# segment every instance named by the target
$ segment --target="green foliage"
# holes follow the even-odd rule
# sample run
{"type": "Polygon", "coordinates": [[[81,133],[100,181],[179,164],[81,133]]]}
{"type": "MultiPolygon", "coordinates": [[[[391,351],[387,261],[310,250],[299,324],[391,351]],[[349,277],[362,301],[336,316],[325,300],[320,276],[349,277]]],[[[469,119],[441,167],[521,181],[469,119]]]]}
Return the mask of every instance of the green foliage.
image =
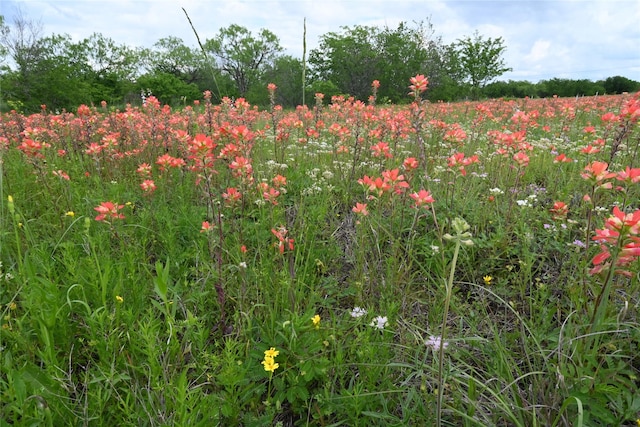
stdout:
{"type": "Polygon", "coordinates": [[[475,100],[479,97],[481,89],[494,79],[512,69],[506,66],[503,57],[506,47],[502,38],[485,38],[476,31],[472,37],[468,36],[460,39],[451,46],[455,53],[453,56],[454,60],[449,65],[451,70],[454,75],[460,75],[463,82],[468,83],[471,87],[471,95],[475,100]]]}
{"type": "Polygon", "coordinates": [[[343,27],[340,32],[330,32],[319,37],[319,46],[310,52],[308,76],[302,89],[303,61],[283,54],[278,38],[268,30],[260,30],[256,35],[236,23],[221,29],[217,35],[203,44],[204,51],[187,45],[182,39],[172,36],[161,38],[150,47],[130,48],[98,33],[74,43],[67,34],[43,37],[41,24],[18,13],[12,23],[0,22],[0,81],[0,111],[16,110],[35,114],[44,104],[50,112],[71,111],[79,104],[99,106],[104,101],[110,106],[139,105],[141,91],[148,95],[148,90],[164,103],[182,107],[208,90],[216,103],[227,97],[233,98],[244,97],[252,104],[266,108],[270,103],[266,85],[273,82],[279,88],[275,103],[291,109],[302,103],[303,93],[308,105],[312,106],[315,93],[323,93],[329,101],[333,95],[347,95],[366,102],[372,94],[371,83],[378,79],[377,100],[381,103],[410,103],[404,82],[414,75],[423,74],[429,78],[429,90],[423,96],[432,101],[455,101],[467,98],[509,98],[594,95],[632,92],[640,89],[640,83],[618,75],[601,81],[561,79],[544,80],[535,84],[525,81],[494,82],[507,69],[502,58],[506,49],[502,38],[486,38],[476,33],[448,45],[443,44],[429,20],[408,24],[402,21],[396,28],[365,26],[343,27]]]}
{"type": "Polygon", "coordinates": [[[542,81],[537,84],[539,96],[543,97],[560,96],[558,97],[579,96],[591,96],[605,93],[605,89],[603,85],[596,82],[595,83],[585,79],[577,80],[563,79],[556,78],[542,81]]]}
{"type": "Polygon", "coordinates": [[[160,100],[163,104],[190,104],[196,99],[201,98],[201,93],[197,86],[193,83],[189,84],[172,74],[155,72],[154,74],[146,74],[139,77],[134,87],[138,93],[151,94],[160,100]]]}
{"type": "Polygon", "coordinates": [[[319,47],[310,51],[309,62],[312,66],[313,81],[333,82],[341,93],[350,95],[365,102],[371,94],[371,84],[375,79],[380,82],[378,97],[394,102],[407,102],[407,90],[403,83],[416,74],[427,74],[432,81],[439,83],[442,74],[441,41],[433,36],[430,23],[418,23],[414,29],[403,22],[395,29],[387,27],[383,29],[366,26],[344,27],[340,33],[331,32],[321,36],[319,47]]]}
{"type": "Polygon", "coordinates": [[[282,50],[277,36],[267,29],[261,29],[255,37],[247,28],[233,24],[225,28],[221,28],[217,36],[206,41],[202,47],[216,59],[216,66],[230,77],[235,83],[240,96],[245,98],[250,88],[260,81],[265,68],[270,65],[282,50]]]}
{"type": "Polygon", "coordinates": [[[634,81],[625,77],[621,76],[616,76],[608,78],[601,83],[605,90],[609,94],[621,94],[626,92],[631,93],[640,90],[640,82],[634,81]]]}
{"type": "Polygon", "coordinates": [[[573,425],[627,425],[638,418],[639,331],[636,305],[638,261],[618,263],[623,248],[638,231],[629,226],[620,242],[595,244],[592,238],[616,205],[631,215],[640,193],[632,164],[638,129],[632,125],[638,97],[614,96],[430,104],[418,97],[411,106],[371,106],[344,97],[287,112],[274,108],[262,113],[239,100],[171,110],[154,101],[119,112],[83,106],[72,114],[3,114],[0,144],[0,263],[0,412],[6,423],[133,425],[143,419],[151,425],[425,425],[573,425]],[[631,276],[586,273],[603,247],[612,251],[606,261],[631,272],[631,276]],[[584,179],[588,164],[613,158],[608,179],[584,179]],[[597,154],[583,150],[595,139],[583,129],[592,125],[608,147],[597,154]],[[618,118],[614,127],[602,118],[606,111],[618,118]],[[16,129],[29,129],[32,145],[16,129]],[[611,155],[614,141],[625,144],[611,155]],[[556,151],[574,159],[563,162],[556,151]]]}
{"type": "MultiPolygon", "coordinates": [[[[276,104],[284,106],[293,106],[302,105],[302,62],[298,59],[288,56],[280,56],[274,60],[272,65],[266,67],[264,75],[262,79],[264,82],[273,83],[278,87],[275,100],[276,104]]],[[[261,98],[256,99],[250,94],[247,99],[252,103],[264,106],[268,106],[269,102],[266,84],[260,87],[262,94],[261,98]]],[[[313,99],[312,95],[309,99],[313,99]]]]}

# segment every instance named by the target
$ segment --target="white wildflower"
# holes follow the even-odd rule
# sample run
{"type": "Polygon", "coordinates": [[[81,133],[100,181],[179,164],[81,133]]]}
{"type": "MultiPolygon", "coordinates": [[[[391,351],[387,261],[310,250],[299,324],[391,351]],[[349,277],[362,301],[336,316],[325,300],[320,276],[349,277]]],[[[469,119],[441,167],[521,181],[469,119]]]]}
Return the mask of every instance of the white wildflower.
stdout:
{"type": "Polygon", "coordinates": [[[351,312],[351,317],[358,318],[363,316],[367,314],[367,311],[364,309],[360,307],[354,307],[354,308],[351,312]]]}
{"type": "Polygon", "coordinates": [[[434,350],[439,350],[441,346],[445,349],[448,347],[448,342],[444,341],[443,343],[441,336],[436,336],[430,335],[428,339],[424,342],[427,347],[431,347],[434,350]]]}
{"type": "Polygon", "coordinates": [[[386,316],[382,317],[383,316],[377,316],[371,323],[370,325],[378,329],[383,330],[388,321],[388,319],[386,316]]]}

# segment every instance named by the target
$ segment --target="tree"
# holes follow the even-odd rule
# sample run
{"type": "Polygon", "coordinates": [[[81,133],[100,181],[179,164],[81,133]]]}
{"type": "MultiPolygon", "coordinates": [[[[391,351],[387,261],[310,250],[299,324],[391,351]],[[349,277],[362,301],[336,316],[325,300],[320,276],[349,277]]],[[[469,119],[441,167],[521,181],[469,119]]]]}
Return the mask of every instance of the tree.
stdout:
{"type": "Polygon", "coordinates": [[[407,94],[407,87],[409,79],[417,74],[422,74],[428,76],[430,89],[439,86],[443,80],[443,70],[442,43],[440,37],[435,37],[432,24],[428,21],[419,23],[414,27],[410,27],[402,21],[395,30],[387,27],[381,32],[378,38],[382,60],[380,64],[380,75],[379,80],[381,85],[377,95],[382,99],[386,99],[393,102],[400,102],[409,101],[407,94]]]}
{"type": "Polygon", "coordinates": [[[17,9],[11,26],[4,24],[4,17],[2,20],[3,24],[0,33],[0,45],[4,55],[9,55],[13,61],[18,70],[27,72],[30,64],[34,63],[41,53],[38,46],[38,41],[42,38],[43,26],[41,22],[27,19],[23,14],[22,9],[17,9]]]}
{"type": "Polygon", "coordinates": [[[407,83],[410,77],[419,74],[427,74],[431,81],[440,82],[443,73],[442,60],[442,44],[439,38],[434,38],[431,24],[418,23],[414,28],[402,21],[397,28],[381,28],[366,26],[342,27],[342,33],[331,32],[322,36],[318,48],[311,51],[309,61],[312,66],[312,75],[315,80],[321,80],[334,85],[343,93],[351,95],[361,100],[366,100],[371,92],[371,83],[375,80],[380,81],[379,98],[395,102],[407,100],[407,83]]]}
{"type": "Polygon", "coordinates": [[[125,45],[119,45],[113,40],[95,32],[90,37],[69,46],[69,59],[71,63],[76,63],[82,67],[83,75],[79,78],[90,85],[90,94],[91,102],[98,103],[104,100],[110,103],[120,102],[132,89],[133,83],[140,73],[141,51],[138,49],[133,49],[125,45]]]}
{"type": "Polygon", "coordinates": [[[2,95],[5,101],[14,108],[27,112],[35,112],[40,110],[41,105],[45,105],[50,109],[58,110],[66,108],[72,108],[79,103],[88,101],[88,87],[80,79],[84,71],[84,65],[75,61],[70,61],[69,50],[70,41],[68,36],[55,35],[37,39],[31,46],[25,46],[24,51],[12,55],[15,64],[15,69],[11,69],[1,75],[2,95]]]}
{"type": "Polygon", "coordinates": [[[42,24],[28,19],[18,10],[11,25],[0,30],[0,43],[8,54],[11,60],[0,76],[3,100],[12,108],[16,108],[26,112],[38,112],[43,104],[54,110],[75,107],[78,103],[90,101],[88,85],[81,80],[88,67],[85,62],[76,56],[69,36],[54,35],[42,38],[42,24]]]}
{"type": "MultiPolygon", "coordinates": [[[[273,64],[266,69],[261,87],[261,91],[263,96],[259,103],[268,104],[268,93],[266,87],[267,83],[273,83],[277,85],[276,98],[276,103],[288,107],[294,107],[302,104],[302,94],[300,88],[300,82],[302,74],[302,61],[287,55],[276,58],[273,64]]],[[[252,99],[251,103],[257,102],[252,99]]]]}
{"type": "Polygon", "coordinates": [[[195,83],[187,83],[173,74],[169,73],[156,72],[143,75],[138,78],[135,86],[139,93],[151,93],[163,104],[174,104],[190,102],[201,97],[201,92],[195,83]]]}
{"type": "Polygon", "coordinates": [[[28,19],[24,16],[21,9],[17,9],[11,25],[4,24],[4,17],[0,33],[0,44],[3,55],[3,59],[9,57],[9,64],[4,66],[0,82],[2,100],[10,104],[12,108],[21,108],[25,98],[29,98],[31,90],[28,83],[33,79],[34,67],[41,52],[37,44],[42,36],[42,24],[28,19]]]}
{"type": "Polygon", "coordinates": [[[342,33],[329,32],[320,37],[319,47],[310,51],[309,63],[312,67],[312,80],[322,80],[334,83],[342,93],[351,95],[359,99],[366,99],[371,92],[371,85],[372,81],[380,78],[379,65],[382,59],[377,48],[377,37],[379,32],[375,27],[361,26],[350,27],[342,27],[342,33]]]}
{"type": "Polygon", "coordinates": [[[217,36],[204,42],[204,49],[212,54],[217,60],[217,65],[221,70],[232,78],[236,85],[240,96],[245,97],[251,86],[260,81],[262,74],[267,66],[271,64],[282,50],[277,36],[267,29],[262,29],[255,37],[247,28],[234,24],[226,28],[222,28],[217,36]]]}
{"type": "Polygon", "coordinates": [[[8,54],[8,50],[6,46],[2,42],[8,34],[9,28],[5,23],[4,15],[0,15],[0,66],[4,66],[5,59],[8,54]]]}
{"type": "Polygon", "coordinates": [[[161,39],[156,42],[151,49],[145,50],[143,56],[143,63],[148,72],[153,73],[157,72],[171,74],[189,84],[198,82],[202,78],[202,74],[204,66],[201,53],[185,45],[182,39],[177,37],[170,36],[161,39]]]}
{"type": "Polygon", "coordinates": [[[98,33],[94,33],[89,37],[79,43],[81,60],[86,62],[93,72],[100,78],[106,78],[111,75],[115,75],[119,79],[133,80],[139,73],[139,69],[141,57],[141,51],[129,47],[125,45],[119,45],[113,40],[98,33]]]}
{"type": "Polygon", "coordinates": [[[462,82],[470,85],[473,98],[478,97],[482,88],[488,83],[508,71],[512,71],[512,68],[506,67],[503,55],[506,49],[502,38],[485,38],[476,31],[472,37],[468,36],[458,40],[452,46],[452,60],[449,65],[452,74],[461,76],[462,82]]]}
{"type": "Polygon", "coordinates": [[[634,92],[640,89],[640,82],[634,81],[630,79],[620,76],[615,76],[607,78],[604,82],[597,82],[602,84],[607,93],[612,94],[620,94],[626,92],[634,92]]]}

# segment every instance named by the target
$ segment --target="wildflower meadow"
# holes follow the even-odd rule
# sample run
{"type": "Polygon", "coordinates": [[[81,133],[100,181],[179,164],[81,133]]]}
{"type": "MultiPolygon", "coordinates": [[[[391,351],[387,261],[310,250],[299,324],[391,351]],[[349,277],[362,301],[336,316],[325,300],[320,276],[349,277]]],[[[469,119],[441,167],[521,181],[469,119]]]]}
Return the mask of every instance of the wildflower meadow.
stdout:
{"type": "Polygon", "coordinates": [[[286,110],[275,103],[278,87],[269,84],[270,107],[260,109],[241,98],[213,104],[207,91],[199,101],[176,110],[149,96],[141,107],[80,106],[74,111],[25,115],[13,111],[0,115],[0,425],[221,426],[632,426],[640,417],[640,158],[640,93],[586,97],[430,103],[423,99],[429,79],[419,74],[408,81],[406,105],[376,104],[378,82],[373,81],[368,102],[316,93],[315,105],[286,110]]]}

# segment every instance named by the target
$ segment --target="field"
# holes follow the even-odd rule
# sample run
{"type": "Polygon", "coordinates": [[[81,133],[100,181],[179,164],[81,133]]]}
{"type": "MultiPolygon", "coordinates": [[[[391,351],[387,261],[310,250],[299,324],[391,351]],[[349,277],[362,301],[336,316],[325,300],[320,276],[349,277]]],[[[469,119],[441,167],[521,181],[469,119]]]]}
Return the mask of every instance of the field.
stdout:
{"type": "Polygon", "coordinates": [[[640,416],[640,164],[640,93],[595,97],[501,100],[447,104],[422,101],[427,80],[417,75],[408,84],[410,105],[376,105],[376,81],[368,104],[339,96],[327,101],[318,93],[315,106],[286,111],[274,104],[262,110],[239,99],[212,104],[208,93],[194,105],[175,111],[150,96],[143,106],[117,110],[105,104],[57,114],[46,110],[28,117],[15,112],[0,115],[0,425],[207,426],[301,426],[444,425],[467,426],[632,426],[640,416]]]}

